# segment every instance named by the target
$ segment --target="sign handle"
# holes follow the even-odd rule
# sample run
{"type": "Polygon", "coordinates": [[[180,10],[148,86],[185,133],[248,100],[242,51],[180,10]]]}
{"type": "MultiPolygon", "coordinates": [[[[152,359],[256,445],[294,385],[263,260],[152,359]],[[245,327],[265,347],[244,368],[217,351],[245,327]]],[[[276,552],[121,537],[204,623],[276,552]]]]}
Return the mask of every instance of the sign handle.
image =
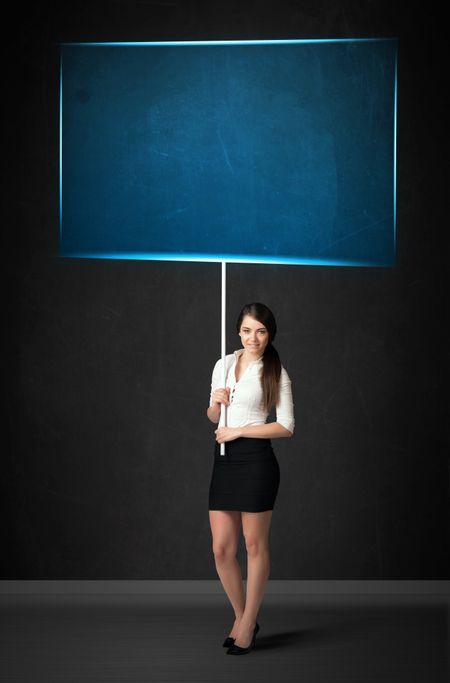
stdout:
{"type": "MultiPolygon", "coordinates": [[[[222,387],[225,387],[226,381],[226,369],[225,365],[226,353],[226,261],[222,260],[222,280],[221,303],[221,345],[222,367],[222,387]]],[[[219,423],[219,427],[226,426],[226,406],[222,403],[219,423]]],[[[225,443],[220,443],[220,455],[225,455],[225,443]]]]}

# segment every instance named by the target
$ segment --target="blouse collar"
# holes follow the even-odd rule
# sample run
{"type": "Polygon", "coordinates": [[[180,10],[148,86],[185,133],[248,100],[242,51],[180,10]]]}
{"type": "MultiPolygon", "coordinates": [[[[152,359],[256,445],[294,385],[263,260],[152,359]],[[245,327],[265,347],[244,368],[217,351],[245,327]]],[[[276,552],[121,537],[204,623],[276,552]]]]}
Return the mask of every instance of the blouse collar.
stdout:
{"type": "MultiPolygon", "coordinates": [[[[243,354],[244,350],[245,349],[241,348],[239,349],[238,349],[233,352],[235,356],[235,361],[237,362],[239,356],[240,356],[243,354]]],[[[250,365],[255,363],[262,362],[262,360],[263,356],[260,356],[259,358],[253,361],[251,361],[250,365]]]]}

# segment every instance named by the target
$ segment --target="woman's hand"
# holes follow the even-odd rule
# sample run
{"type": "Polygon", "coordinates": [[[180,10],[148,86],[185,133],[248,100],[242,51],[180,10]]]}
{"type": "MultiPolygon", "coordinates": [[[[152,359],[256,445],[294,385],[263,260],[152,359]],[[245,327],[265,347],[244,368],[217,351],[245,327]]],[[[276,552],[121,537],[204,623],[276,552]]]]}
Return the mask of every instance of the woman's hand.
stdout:
{"type": "Polygon", "coordinates": [[[216,424],[220,422],[220,417],[222,410],[222,405],[226,406],[230,405],[230,386],[225,388],[219,388],[213,391],[211,397],[211,404],[207,410],[207,415],[211,422],[213,422],[216,424]]]}
{"type": "Polygon", "coordinates": [[[212,393],[212,398],[213,402],[219,405],[223,403],[227,406],[230,404],[229,398],[230,392],[230,386],[225,388],[221,388],[217,389],[212,393]]]}
{"type": "Polygon", "coordinates": [[[235,440],[241,436],[240,430],[241,431],[239,427],[220,427],[215,431],[216,437],[216,441],[219,443],[223,443],[228,441],[235,440]]]}

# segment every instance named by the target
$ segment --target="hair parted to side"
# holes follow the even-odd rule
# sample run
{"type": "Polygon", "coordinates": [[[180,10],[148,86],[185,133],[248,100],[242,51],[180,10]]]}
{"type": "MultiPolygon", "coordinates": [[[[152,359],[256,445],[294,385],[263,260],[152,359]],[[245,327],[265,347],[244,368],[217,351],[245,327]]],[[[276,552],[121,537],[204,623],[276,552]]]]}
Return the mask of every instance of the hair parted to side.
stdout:
{"type": "Polygon", "coordinates": [[[262,303],[256,302],[244,305],[238,317],[236,327],[239,335],[243,319],[247,315],[253,318],[262,324],[267,328],[269,335],[269,340],[263,355],[263,366],[261,376],[261,381],[263,393],[263,400],[264,410],[269,412],[278,402],[280,389],[281,363],[278,353],[272,343],[276,335],[277,327],[274,315],[268,307],[262,303]]]}

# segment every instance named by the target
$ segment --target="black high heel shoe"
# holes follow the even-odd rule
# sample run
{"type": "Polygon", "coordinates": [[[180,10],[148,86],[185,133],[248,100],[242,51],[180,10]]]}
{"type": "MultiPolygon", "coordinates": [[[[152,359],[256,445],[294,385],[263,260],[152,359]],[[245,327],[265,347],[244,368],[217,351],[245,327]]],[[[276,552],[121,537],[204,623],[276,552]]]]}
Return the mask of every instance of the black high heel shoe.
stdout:
{"type": "Polygon", "coordinates": [[[235,640],[236,639],[229,636],[228,636],[223,643],[223,647],[229,647],[233,645],[235,640]]]}
{"type": "Polygon", "coordinates": [[[256,621],[256,624],[253,633],[252,639],[250,644],[247,648],[243,648],[233,643],[228,650],[226,654],[237,655],[246,654],[250,652],[251,650],[255,648],[256,642],[256,635],[259,630],[259,625],[256,621]]]}

